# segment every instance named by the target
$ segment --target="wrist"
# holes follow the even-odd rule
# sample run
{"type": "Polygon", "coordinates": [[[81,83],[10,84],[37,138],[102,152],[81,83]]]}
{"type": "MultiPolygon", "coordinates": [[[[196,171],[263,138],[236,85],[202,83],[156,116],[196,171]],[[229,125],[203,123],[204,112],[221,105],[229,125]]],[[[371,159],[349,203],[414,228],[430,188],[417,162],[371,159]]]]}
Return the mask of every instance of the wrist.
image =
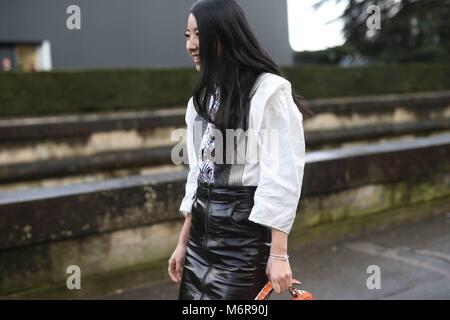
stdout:
{"type": "Polygon", "coordinates": [[[273,253],[269,254],[269,257],[274,260],[288,261],[289,259],[289,255],[285,254],[281,255],[277,254],[271,254],[273,253]]]}
{"type": "Polygon", "coordinates": [[[283,232],[277,229],[272,228],[272,238],[270,252],[271,254],[286,255],[288,250],[288,239],[287,235],[283,232]]]}
{"type": "Polygon", "coordinates": [[[271,251],[270,249],[270,254],[277,255],[285,255],[289,254],[287,252],[287,250],[280,250],[272,249],[271,251]]]}
{"type": "Polygon", "coordinates": [[[178,242],[178,245],[176,246],[184,248],[187,247],[187,243],[183,242],[178,242]]]}
{"type": "Polygon", "coordinates": [[[191,219],[192,217],[192,213],[190,212],[184,211],[185,220],[186,219],[191,219]]]}

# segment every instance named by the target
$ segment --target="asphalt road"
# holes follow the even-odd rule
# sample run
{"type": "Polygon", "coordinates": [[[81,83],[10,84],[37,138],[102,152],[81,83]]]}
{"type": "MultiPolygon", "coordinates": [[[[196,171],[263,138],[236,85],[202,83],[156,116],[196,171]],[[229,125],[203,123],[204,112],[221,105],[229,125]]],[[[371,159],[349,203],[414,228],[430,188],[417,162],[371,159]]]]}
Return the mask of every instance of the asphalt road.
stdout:
{"type": "MultiPolygon", "coordinates": [[[[446,215],[440,216],[423,221],[405,224],[386,230],[370,233],[355,239],[343,241],[327,246],[301,248],[290,251],[291,264],[293,275],[303,283],[302,288],[313,293],[315,299],[450,299],[450,212],[446,215]]],[[[177,299],[178,286],[167,279],[161,281],[144,284],[140,287],[119,292],[116,295],[98,298],[119,299],[177,299]]],[[[272,299],[280,299],[288,296],[273,294],[272,299]]]]}

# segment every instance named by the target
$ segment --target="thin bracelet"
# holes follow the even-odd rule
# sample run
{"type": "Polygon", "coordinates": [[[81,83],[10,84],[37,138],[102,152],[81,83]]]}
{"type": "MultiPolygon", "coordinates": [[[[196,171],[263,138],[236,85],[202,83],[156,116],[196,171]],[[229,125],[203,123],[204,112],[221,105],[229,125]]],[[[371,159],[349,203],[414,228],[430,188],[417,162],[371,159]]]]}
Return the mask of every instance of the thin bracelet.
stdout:
{"type": "Polygon", "coordinates": [[[273,259],[276,260],[287,261],[289,260],[288,257],[279,257],[269,256],[273,259]]]}
{"type": "Polygon", "coordinates": [[[270,257],[276,260],[288,261],[289,259],[289,255],[281,256],[283,255],[276,255],[270,254],[270,257]]]}
{"type": "Polygon", "coordinates": [[[270,253],[271,256],[284,257],[289,256],[287,254],[283,255],[279,254],[270,253]]]}

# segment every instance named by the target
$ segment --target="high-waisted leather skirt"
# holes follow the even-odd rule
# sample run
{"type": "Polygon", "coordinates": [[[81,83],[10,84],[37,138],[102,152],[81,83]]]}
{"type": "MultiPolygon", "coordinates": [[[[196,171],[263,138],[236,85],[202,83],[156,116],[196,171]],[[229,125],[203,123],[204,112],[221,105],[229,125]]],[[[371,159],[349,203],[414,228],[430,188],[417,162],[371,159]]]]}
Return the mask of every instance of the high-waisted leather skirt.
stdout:
{"type": "Polygon", "coordinates": [[[264,286],[268,280],[266,273],[267,261],[269,257],[271,242],[271,229],[247,219],[254,204],[254,193],[257,186],[219,186],[198,182],[197,192],[192,207],[192,223],[188,240],[179,294],[179,300],[235,300],[250,300],[255,298],[258,293],[264,286]]]}

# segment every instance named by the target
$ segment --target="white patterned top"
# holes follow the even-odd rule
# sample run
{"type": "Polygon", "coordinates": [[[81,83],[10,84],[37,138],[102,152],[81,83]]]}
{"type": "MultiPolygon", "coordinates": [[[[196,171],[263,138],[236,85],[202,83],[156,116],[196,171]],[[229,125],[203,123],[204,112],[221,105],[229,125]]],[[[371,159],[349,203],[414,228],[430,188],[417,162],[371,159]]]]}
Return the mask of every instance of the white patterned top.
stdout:
{"type": "MultiPolygon", "coordinates": [[[[199,169],[200,179],[205,182],[212,184],[214,183],[214,169],[215,167],[213,159],[215,155],[215,139],[214,134],[215,124],[208,122],[206,130],[202,138],[200,149],[199,160],[200,158],[199,169]]],[[[218,91],[218,100],[217,98],[214,104],[212,98],[209,108],[212,118],[215,119],[216,114],[220,104],[220,94],[218,91]]]]}

